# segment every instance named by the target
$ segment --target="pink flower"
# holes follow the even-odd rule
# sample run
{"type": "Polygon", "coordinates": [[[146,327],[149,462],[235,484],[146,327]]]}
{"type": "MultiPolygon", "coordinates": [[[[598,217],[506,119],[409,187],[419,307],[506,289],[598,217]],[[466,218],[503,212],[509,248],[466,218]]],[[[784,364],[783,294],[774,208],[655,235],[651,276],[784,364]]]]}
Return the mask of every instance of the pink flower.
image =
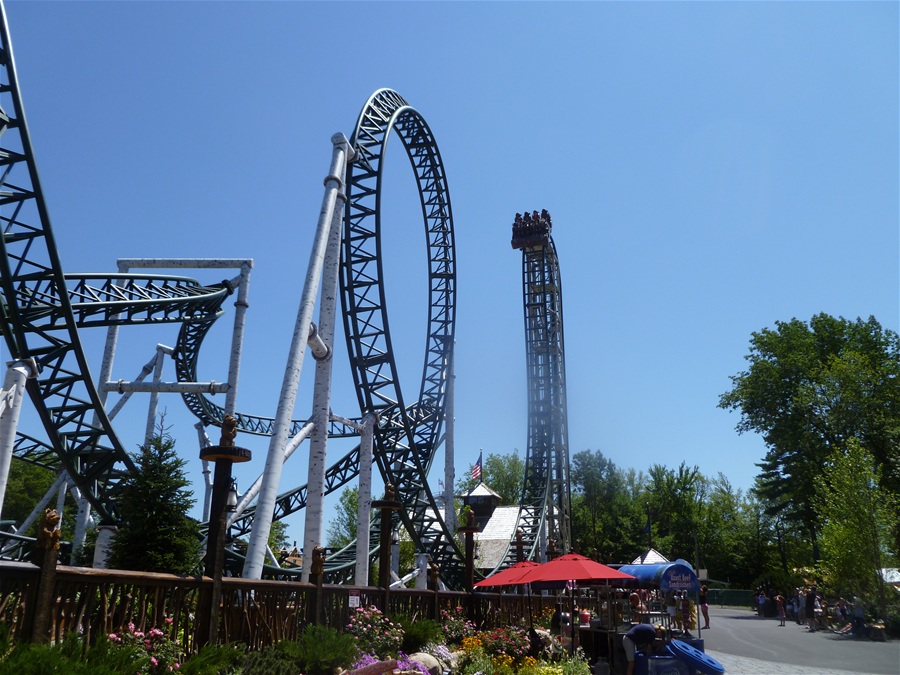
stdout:
{"type": "Polygon", "coordinates": [[[171,625],[173,622],[173,618],[171,617],[166,617],[165,622],[167,623],[165,624],[171,625]]]}
{"type": "Polygon", "coordinates": [[[135,629],[135,626],[133,622],[130,622],[128,625],[128,630],[133,633],[135,629]]]}
{"type": "Polygon", "coordinates": [[[151,657],[150,660],[151,663],[153,667],[159,666],[158,665],[158,661],[155,657],[151,657]]]}

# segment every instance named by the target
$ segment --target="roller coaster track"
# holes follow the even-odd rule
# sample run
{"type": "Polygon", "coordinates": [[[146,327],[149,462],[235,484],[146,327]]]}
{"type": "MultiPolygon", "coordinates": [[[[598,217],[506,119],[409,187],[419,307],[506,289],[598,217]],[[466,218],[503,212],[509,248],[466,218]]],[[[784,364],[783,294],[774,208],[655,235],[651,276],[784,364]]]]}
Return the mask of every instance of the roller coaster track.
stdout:
{"type": "Polygon", "coordinates": [[[385,88],[374,93],[362,109],[351,141],[358,158],[348,167],[347,196],[342,249],[341,283],[344,324],[353,375],[362,412],[375,414],[380,421],[375,431],[375,459],[384,482],[394,485],[403,508],[398,512],[418,551],[428,552],[441,571],[441,578],[452,587],[461,587],[464,575],[462,556],[451,533],[447,529],[426,479],[436,452],[443,442],[443,425],[454,338],[456,277],[453,228],[449,192],[439,150],[425,119],[396,92],[385,88]],[[429,305],[424,366],[417,404],[408,408],[404,404],[389,331],[380,249],[382,169],[387,140],[393,130],[399,137],[415,173],[428,248],[429,305]]]}
{"type": "Polygon", "coordinates": [[[174,277],[83,275],[65,276],[60,262],[24,116],[9,34],[5,7],[0,7],[2,19],[0,53],[0,221],[3,230],[0,239],[0,326],[12,359],[33,359],[38,369],[37,377],[27,382],[27,392],[47,436],[46,444],[21,438],[15,448],[37,463],[64,468],[104,521],[115,521],[115,492],[123,476],[135,469],[109,422],[89,373],[78,330],[80,326],[187,320],[216,312],[228,289],[203,287],[192,280],[174,277]],[[52,447],[57,461],[52,461],[47,449],[52,447]]]}
{"type": "MultiPolygon", "coordinates": [[[[375,459],[384,482],[396,485],[402,523],[420,550],[430,553],[447,585],[460,587],[463,577],[462,556],[444,522],[426,479],[437,451],[444,442],[444,415],[454,339],[456,276],[451,208],[444,168],[433,136],[424,118],[397,93],[386,89],[377,91],[363,107],[351,142],[358,156],[348,169],[341,281],[345,333],[361,411],[376,414],[375,459]],[[387,140],[392,131],[399,137],[415,174],[427,241],[429,297],[425,355],[418,400],[408,406],[403,400],[389,332],[380,249],[382,167],[387,140]]],[[[27,383],[28,394],[48,437],[46,442],[20,434],[15,449],[17,458],[66,471],[104,521],[116,521],[115,495],[121,479],[135,467],[118,439],[91,380],[79,334],[80,328],[170,322],[182,322],[175,354],[179,381],[194,381],[200,345],[232,289],[227,282],[209,287],[186,277],[154,275],[65,275],[59,258],[22,107],[5,11],[2,7],[0,63],[0,222],[2,226],[0,265],[0,325],[12,358],[35,360],[40,374],[27,383]]],[[[358,448],[330,467],[326,479],[329,491],[343,485],[360,472],[358,448]]],[[[201,395],[184,394],[189,409],[206,424],[221,424],[223,410],[201,395]]],[[[269,436],[272,419],[238,413],[240,431],[269,436]]],[[[305,505],[304,486],[280,496],[277,508],[285,515],[305,505]]],[[[355,430],[339,422],[331,422],[328,433],[333,436],[355,436],[355,430]]],[[[337,573],[348,568],[349,549],[336,556],[329,567],[337,573]]]]}

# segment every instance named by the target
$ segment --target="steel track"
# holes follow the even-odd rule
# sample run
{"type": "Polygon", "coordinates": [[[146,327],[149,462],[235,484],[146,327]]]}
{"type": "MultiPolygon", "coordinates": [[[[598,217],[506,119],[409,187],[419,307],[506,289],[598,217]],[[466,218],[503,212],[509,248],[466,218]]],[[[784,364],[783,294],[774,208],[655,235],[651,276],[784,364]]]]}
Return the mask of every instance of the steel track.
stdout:
{"type": "Polygon", "coordinates": [[[437,450],[444,443],[443,428],[455,326],[456,269],[451,204],[444,170],[436,142],[424,118],[395,91],[383,89],[373,93],[361,112],[351,142],[358,157],[349,167],[342,253],[341,284],[345,333],[361,411],[374,413],[380,420],[375,432],[375,459],[384,482],[394,484],[403,507],[398,513],[417,550],[427,552],[440,568],[443,581],[452,587],[461,587],[464,574],[462,556],[451,533],[447,529],[426,479],[437,450]],[[391,342],[384,288],[381,249],[381,189],[386,143],[392,131],[398,136],[415,173],[428,249],[429,302],[424,364],[417,404],[408,408],[404,403],[391,342]],[[416,414],[403,414],[408,409],[416,414]]]}

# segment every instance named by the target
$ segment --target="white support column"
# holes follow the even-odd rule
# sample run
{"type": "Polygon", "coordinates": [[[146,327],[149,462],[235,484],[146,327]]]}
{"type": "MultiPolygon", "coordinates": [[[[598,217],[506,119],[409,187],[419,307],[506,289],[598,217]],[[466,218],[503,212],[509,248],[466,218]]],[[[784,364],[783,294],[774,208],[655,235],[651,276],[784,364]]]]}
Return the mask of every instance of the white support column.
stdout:
{"type": "Polygon", "coordinates": [[[224,415],[233,415],[236,408],[236,400],[239,377],[246,317],[246,313],[249,307],[248,299],[249,291],[249,277],[252,267],[252,261],[245,261],[241,266],[240,276],[237,282],[238,288],[238,294],[234,304],[235,308],[235,315],[232,336],[232,345],[228,381],[230,387],[226,394],[224,415]]]}
{"type": "MultiPolygon", "coordinates": [[[[204,459],[202,462],[202,469],[204,492],[204,497],[202,515],[202,520],[208,523],[211,503],[212,483],[211,471],[208,460],[204,459]]],[[[194,426],[198,434],[198,444],[201,450],[209,447],[211,443],[206,433],[204,424],[198,421],[194,426]]]]}
{"type": "Polygon", "coordinates": [[[260,579],[265,555],[265,547],[269,536],[277,492],[282,470],[284,446],[287,440],[303,363],[308,335],[328,241],[338,194],[344,187],[340,178],[351,150],[347,139],[341,133],[332,136],[333,152],[330,174],[325,178],[325,191],[318,223],[290,348],[269,445],[264,473],[242,576],[248,579],[260,579]]]}
{"type": "Polygon", "coordinates": [[[418,590],[423,590],[427,589],[429,570],[429,556],[425,553],[418,553],[416,559],[416,563],[418,571],[415,581],[415,588],[418,590]]]}
{"type": "MultiPolygon", "coordinates": [[[[144,443],[148,446],[154,435],[160,390],[154,389],[150,394],[147,421],[145,431],[144,443]]],[[[157,350],[154,360],[153,377],[152,381],[154,385],[160,385],[162,378],[162,371],[164,363],[164,352],[161,348],[161,345],[157,345],[157,350]]]]}
{"type": "MultiPolygon", "coordinates": [[[[337,194],[336,206],[333,210],[331,226],[323,264],[318,327],[311,323],[308,341],[316,364],[313,399],[313,419],[315,426],[311,435],[308,465],[307,496],[303,551],[312,552],[317,545],[324,545],[322,534],[328,433],[332,380],[333,350],[340,261],[340,247],[343,217],[344,195],[342,191],[337,194]]],[[[300,580],[308,583],[311,565],[303,564],[300,580]]],[[[343,185],[346,175],[346,161],[339,169],[339,180],[343,185]]]]}
{"type": "Polygon", "coordinates": [[[355,582],[357,586],[368,586],[369,568],[370,526],[372,495],[372,471],[374,432],[376,417],[370,412],[363,419],[360,447],[359,470],[358,516],[356,553],[355,582]]]}
{"type": "Polygon", "coordinates": [[[38,373],[36,364],[33,359],[8,361],[4,385],[0,397],[0,514],[1,514],[6,491],[18,424],[27,380],[36,377],[38,373]]]}
{"type": "MultiPolygon", "coordinates": [[[[234,512],[228,515],[226,527],[230,528],[237,519],[246,509],[258,495],[262,482],[262,474],[254,482],[248,490],[240,496],[234,512]]],[[[307,439],[314,429],[314,423],[308,422],[295,435],[288,444],[284,452],[283,463],[293,454],[303,441],[307,439]]]]}
{"type": "Polygon", "coordinates": [[[100,525],[97,529],[98,533],[94,553],[92,564],[94,568],[101,569],[106,569],[110,550],[114,539],[118,531],[116,526],[109,525],[100,525]]]}
{"type": "Polygon", "coordinates": [[[57,493],[57,497],[56,510],[59,517],[58,525],[61,531],[63,524],[63,513],[65,502],[65,498],[68,491],[68,481],[64,481],[60,486],[57,493]]]}
{"type": "Polygon", "coordinates": [[[449,532],[454,533],[457,528],[457,518],[454,500],[455,461],[455,342],[450,357],[449,379],[447,385],[447,393],[445,419],[445,454],[444,477],[444,497],[445,501],[444,520],[449,532]]]}

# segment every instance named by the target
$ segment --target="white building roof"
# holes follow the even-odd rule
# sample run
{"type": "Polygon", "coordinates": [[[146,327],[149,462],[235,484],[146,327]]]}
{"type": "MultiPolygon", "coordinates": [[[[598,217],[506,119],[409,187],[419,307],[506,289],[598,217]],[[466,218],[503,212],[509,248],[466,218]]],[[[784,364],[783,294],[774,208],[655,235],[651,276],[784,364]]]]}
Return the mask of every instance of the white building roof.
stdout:
{"type": "Polygon", "coordinates": [[[643,564],[656,564],[670,562],[669,560],[655,549],[650,548],[643,554],[635,559],[631,563],[632,565],[643,564]]]}
{"type": "Polygon", "coordinates": [[[484,529],[474,535],[478,557],[476,561],[476,567],[483,569],[494,569],[501,561],[509,543],[514,537],[519,510],[519,506],[502,506],[496,508],[484,529]]]}

